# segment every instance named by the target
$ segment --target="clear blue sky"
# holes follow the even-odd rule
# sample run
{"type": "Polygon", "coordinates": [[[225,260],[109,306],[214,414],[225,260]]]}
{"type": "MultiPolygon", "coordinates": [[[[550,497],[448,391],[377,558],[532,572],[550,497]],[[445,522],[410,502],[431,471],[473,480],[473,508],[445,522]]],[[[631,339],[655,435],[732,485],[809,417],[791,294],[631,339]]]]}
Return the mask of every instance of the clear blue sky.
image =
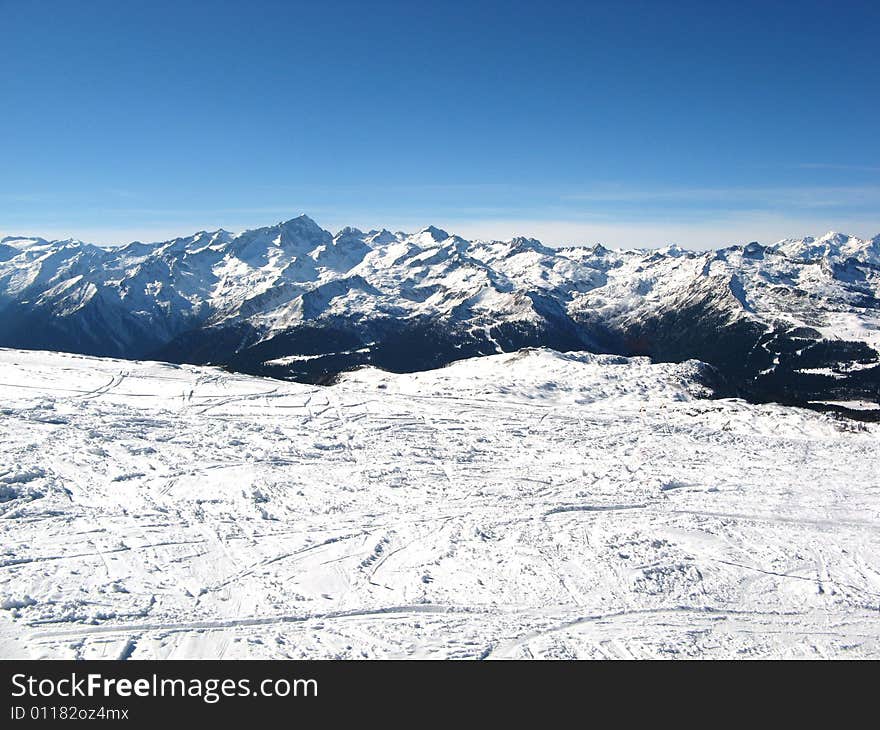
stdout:
{"type": "Polygon", "coordinates": [[[554,243],[603,241],[612,245],[659,245],[669,241],[695,246],[840,230],[866,236],[880,232],[880,2],[443,2],[270,2],[0,0],[0,233],[31,233],[104,242],[159,239],[204,228],[243,229],[307,213],[324,226],[417,228],[432,223],[468,235],[504,237],[519,231],[554,243]]]}

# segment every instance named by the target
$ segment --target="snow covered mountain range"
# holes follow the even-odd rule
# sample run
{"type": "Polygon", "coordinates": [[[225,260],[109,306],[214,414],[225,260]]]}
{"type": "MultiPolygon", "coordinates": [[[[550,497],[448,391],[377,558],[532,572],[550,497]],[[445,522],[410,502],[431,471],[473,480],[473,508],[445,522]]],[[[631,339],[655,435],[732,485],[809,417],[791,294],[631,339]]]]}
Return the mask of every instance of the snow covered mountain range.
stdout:
{"type": "Polygon", "coordinates": [[[0,242],[0,346],[225,366],[236,371],[320,383],[364,363],[397,372],[419,371],[469,357],[535,346],[632,356],[647,355],[659,361],[703,360],[715,366],[712,385],[718,394],[789,403],[880,401],[880,235],[868,241],[836,233],[762,246],[756,243],[703,252],[679,249],[612,251],[599,246],[552,249],[525,237],[503,242],[468,241],[431,226],[414,234],[345,229],[333,236],[306,216],[235,235],[219,229],[159,243],[102,248],[80,242],[7,237],[0,242]]]}

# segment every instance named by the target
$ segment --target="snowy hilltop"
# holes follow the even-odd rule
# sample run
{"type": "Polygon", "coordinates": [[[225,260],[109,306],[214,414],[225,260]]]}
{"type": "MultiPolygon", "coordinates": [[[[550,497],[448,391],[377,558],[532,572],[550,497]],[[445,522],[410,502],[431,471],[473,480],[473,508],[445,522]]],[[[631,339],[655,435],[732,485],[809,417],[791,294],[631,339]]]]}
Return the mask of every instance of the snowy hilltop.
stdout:
{"type": "Polygon", "coordinates": [[[880,463],[877,458],[880,425],[774,404],[703,398],[702,365],[540,349],[464,360],[441,369],[401,375],[364,367],[326,387],[254,377],[215,368],[0,349],[0,654],[5,658],[323,658],[880,657],[880,463]]]}
{"type": "Polygon", "coordinates": [[[168,241],[102,248],[76,241],[6,238],[0,243],[0,346],[55,350],[125,358],[152,358],[184,363],[223,365],[235,371],[320,383],[356,366],[371,365],[397,372],[414,372],[470,357],[534,347],[634,356],[647,355],[657,361],[703,360],[716,368],[716,393],[792,404],[879,402],[880,391],[880,237],[864,240],[835,233],[763,246],[756,243],[703,252],[678,249],[611,251],[601,246],[550,248],[529,237],[502,241],[469,241],[431,226],[413,234],[345,228],[333,236],[305,215],[276,225],[234,234],[218,229],[168,241]]]}

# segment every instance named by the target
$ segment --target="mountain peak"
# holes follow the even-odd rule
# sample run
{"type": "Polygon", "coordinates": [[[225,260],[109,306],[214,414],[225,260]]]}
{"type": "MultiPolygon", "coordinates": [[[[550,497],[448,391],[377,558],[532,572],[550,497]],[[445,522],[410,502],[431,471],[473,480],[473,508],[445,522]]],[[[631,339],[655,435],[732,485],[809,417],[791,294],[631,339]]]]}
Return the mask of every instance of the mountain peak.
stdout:
{"type": "Polygon", "coordinates": [[[447,239],[451,236],[447,232],[432,225],[429,225],[419,231],[417,235],[428,234],[434,241],[439,242],[447,239]]]}
{"type": "Polygon", "coordinates": [[[305,214],[301,214],[288,220],[284,221],[279,224],[279,228],[303,231],[325,232],[312,218],[305,214]]]}
{"type": "Polygon", "coordinates": [[[818,238],[809,236],[798,239],[786,239],[779,242],[772,247],[776,251],[790,258],[800,260],[816,260],[826,258],[833,258],[854,253],[864,247],[864,242],[852,236],[834,231],[830,231],[818,238]]]}
{"type": "Polygon", "coordinates": [[[830,230],[825,234],[819,238],[817,242],[841,245],[853,238],[852,236],[831,230],[830,230]]]}
{"type": "Polygon", "coordinates": [[[51,243],[48,240],[34,236],[5,236],[0,242],[5,245],[22,250],[35,246],[47,246],[51,243]]]}
{"type": "Polygon", "coordinates": [[[673,243],[670,243],[665,246],[660,248],[657,252],[665,256],[675,258],[685,256],[688,252],[677,244],[673,243]]]}
{"type": "Polygon", "coordinates": [[[283,221],[283,225],[297,221],[306,222],[317,225],[314,220],[305,213],[301,213],[301,214],[285,221],[283,221]]]}
{"type": "Polygon", "coordinates": [[[311,218],[303,214],[281,224],[281,246],[290,243],[297,245],[307,244],[314,245],[332,242],[332,235],[321,227],[311,218]]]}

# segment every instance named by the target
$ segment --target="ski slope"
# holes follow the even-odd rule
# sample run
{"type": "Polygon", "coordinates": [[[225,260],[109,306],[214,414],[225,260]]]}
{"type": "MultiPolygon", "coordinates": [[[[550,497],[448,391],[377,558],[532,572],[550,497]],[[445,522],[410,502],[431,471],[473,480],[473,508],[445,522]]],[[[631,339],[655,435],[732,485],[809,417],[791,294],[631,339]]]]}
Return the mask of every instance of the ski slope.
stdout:
{"type": "Polygon", "coordinates": [[[880,657],[880,426],[782,406],[700,398],[699,363],[652,364],[647,360],[536,350],[461,361],[440,370],[401,375],[363,368],[328,388],[232,374],[212,368],[105,359],[49,352],[0,350],[0,656],[44,658],[469,658],[880,657]]]}

